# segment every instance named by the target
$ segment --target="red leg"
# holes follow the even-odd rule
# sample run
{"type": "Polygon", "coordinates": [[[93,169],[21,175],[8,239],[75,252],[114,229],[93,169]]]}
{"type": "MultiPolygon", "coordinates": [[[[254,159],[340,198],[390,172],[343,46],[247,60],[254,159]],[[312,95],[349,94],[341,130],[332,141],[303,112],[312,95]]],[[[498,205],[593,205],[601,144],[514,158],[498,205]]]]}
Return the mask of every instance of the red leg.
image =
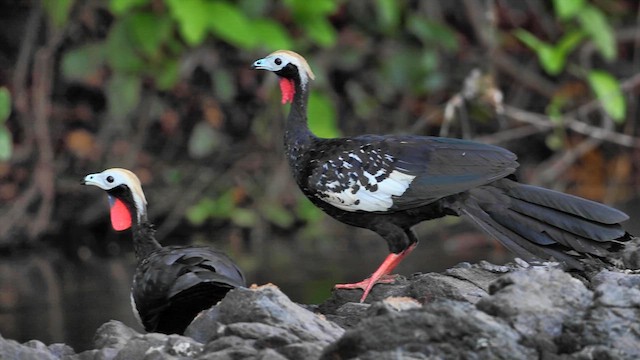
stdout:
{"type": "Polygon", "coordinates": [[[360,282],[351,284],[339,284],[335,285],[335,288],[340,289],[362,289],[364,292],[359,302],[364,302],[364,301],[375,284],[380,283],[390,283],[396,280],[394,276],[389,275],[393,269],[399,265],[403,258],[410,254],[417,245],[415,242],[406,249],[398,254],[390,253],[385,259],[375,272],[368,278],[360,282]]]}

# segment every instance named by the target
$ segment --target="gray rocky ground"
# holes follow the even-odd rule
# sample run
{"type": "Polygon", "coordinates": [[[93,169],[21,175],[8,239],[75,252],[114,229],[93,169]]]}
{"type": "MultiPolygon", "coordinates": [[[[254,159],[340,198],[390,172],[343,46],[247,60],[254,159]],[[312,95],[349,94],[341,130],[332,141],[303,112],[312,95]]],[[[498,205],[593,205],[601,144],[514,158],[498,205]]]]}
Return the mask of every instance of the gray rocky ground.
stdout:
{"type": "Polygon", "coordinates": [[[358,303],[360,291],[337,290],[321,305],[301,305],[294,303],[274,285],[234,290],[218,305],[194,320],[185,335],[141,334],[114,320],[101,326],[95,334],[95,349],[78,353],[64,344],[47,345],[35,340],[22,344],[0,337],[0,359],[54,359],[87,360],[137,359],[544,359],[640,359],[640,272],[605,270],[584,274],[568,273],[552,264],[532,266],[522,263],[500,266],[487,263],[471,264],[465,263],[441,273],[415,274],[407,278],[400,277],[394,284],[376,286],[365,305],[358,303]]]}

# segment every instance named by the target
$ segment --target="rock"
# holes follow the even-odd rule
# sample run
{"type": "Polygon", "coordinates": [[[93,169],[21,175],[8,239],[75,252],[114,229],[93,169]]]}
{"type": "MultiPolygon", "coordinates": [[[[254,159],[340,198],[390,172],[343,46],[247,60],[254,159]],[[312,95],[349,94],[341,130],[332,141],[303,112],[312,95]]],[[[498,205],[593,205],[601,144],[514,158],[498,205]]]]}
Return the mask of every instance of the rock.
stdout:
{"type": "Polygon", "coordinates": [[[354,326],[359,322],[361,318],[365,317],[366,313],[371,304],[361,303],[349,302],[342,305],[334,311],[334,314],[326,314],[327,319],[337,324],[343,328],[350,328],[354,326]]]}
{"type": "Polygon", "coordinates": [[[362,320],[355,328],[348,330],[342,338],[328,347],[321,359],[381,358],[382,354],[396,354],[395,358],[406,356],[416,358],[512,359],[525,359],[534,357],[536,352],[519,344],[522,336],[505,322],[490,316],[478,310],[471,304],[458,301],[445,300],[427,304],[422,308],[403,311],[395,311],[362,320]]]}
{"type": "Polygon", "coordinates": [[[83,352],[78,355],[78,360],[113,360],[140,359],[191,359],[202,353],[203,345],[188,337],[177,335],[170,335],[155,333],[141,334],[118,321],[112,320],[102,325],[98,330],[94,338],[94,342],[97,349],[83,352]]]}
{"type": "MultiPolygon", "coordinates": [[[[374,286],[368,296],[365,302],[369,304],[378,301],[391,297],[399,297],[406,296],[411,285],[411,281],[405,277],[397,274],[394,282],[389,284],[383,283],[374,286]]],[[[335,314],[336,310],[346,303],[359,303],[359,302],[364,290],[356,289],[349,290],[345,289],[338,290],[334,289],[329,299],[319,305],[319,309],[322,313],[329,314],[335,314]]]]}
{"type": "Polygon", "coordinates": [[[96,331],[94,349],[75,354],[73,349],[63,344],[46,345],[36,339],[22,344],[0,337],[0,359],[118,360],[123,359],[230,359],[410,359],[460,358],[471,359],[639,359],[640,353],[640,272],[608,270],[570,274],[553,264],[530,266],[524,262],[503,266],[482,262],[478,264],[463,263],[442,273],[415,274],[407,278],[399,276],[394,283],[376,286],[368,303],[359,303],[361,290],[336,290],[324,303],[317,305],[300,305],[293,302],[274,285],[232,290],[220,303],[196,317],[183,336],[152,333],[143,335],[116,321],[107,322],[96,331]]]}
{"type": "Polygon", "coordinates": [[[326,320],[323,316],[313,313],[294,303],[274,285],[266,285],[251,289],[235,289],[229,292],[225,298],[220,302],[220,323],[229,324],[245,322],[252,323],[261,323],[286,330],[302,341],[332,342],[341,336],[344,330],[335,324],[326,320]]]}
{"type": "Polygon", "coordinates": [[[205,343],[210,339],[214,338],[220,330],[222,325],[218,322],[219,318],[219,305],[215,305],[207,311],[202,311],[192,322],[185,331],[184,335],[193,339],[201,343],[205,343]]]}
{"type": "Polygon", "coordinates": [[[554,339],[562,334],[563,325],[569,318],[582,316],[592,301],[593,293],[586,288],[583,283],[562,270],[543,266],[538,266],[513,272],[501,277],[492,283],[489,290],[491,295],[480,300],[477,304],[477,308],[493,316],[506,320],[517,331],[524,336],[526,344],[535,347],[542,353],[553,353],[557,351],[554,339]]]}
{"type": "MultiPolygon", "coordinates": [[[[284,358],[305,358],[309,359],[318,358],[325,347],[339,338],[345,332],[341,327],[314,313],[294,303],[272,284],[250,289],[234,289],[218,304],[215,316],[202,315],[202,319],[211,319],[212,322],[207,327],[213,326],[216,330],[209,333],[207,349],[216,349],[230,358],[245,358],[251,356],[258,358],[276,358],[275,354],[284,358]],[[265,352],[268,349],[274,350],[265,352]]],[[[199,324],[194,322],[189,326],[188,333],[202,333],[201,330],[190,328],[199,324]]]]}
{"type": "Polygon", "coordinates": [[[110,347],[115,348],[121,348],[132,338],[140,335],[139,333],[118,321],[113,320],[104,324],[98,328],[94,337],[94,343],[97,348],[106,348],[110,347]]]}
{"type": "Polygon", "coordinates": [[[640,307],[640,274],[635,274],[631,272],[617,272],[605,270],[595,275],[592,279],[592,287],[595,288],[595,299],[596,303],[606,306],[615,307],[640,307]]]}
{"type": "MultiPolygon", "coordinates": [[[[366,301],[371,303],[391,297],[411,297],[423,302],[446,299],[465,301],[475,303],[488,294],[489,284],[496,279],[505,274],[516,269],[521,269],[528,265],[520,265],[498,266],[484,261],[477,264],[462,263],[457,266],[442,273],[415,274],[408,278],[399,275],[393,284],[380,284],[375,286],[366,301]]],[[[318,306],[318,310],[324,314],[337,315],[338,310],[345,304],[358,302],[362,294],[362,290],[334,290],[328,300],[318,306]]]]}
{"type": "MultiPolygon", "coordinates": [[[[617,272],[604,270],[592,277],[591,284],[594,289],[594,302],[581,317],[573,317],[565,326],[560,344],[564,347],[566,352],[575,352],[579,354],[592,353],[597,350],[597,354],[605,353],[612,354],[609,358],[622,359],[636,359],[640,357],[640,275],[629,272],[617,272]],[[594,349],[588,351],[584,349],[594,349]]],[[[597,358],[608,358],[603,356],[597,358]]]]}
{"type": "Polygon", "coordinates": [[[424,301],[431,301],[445,299],[458,300],[473,303],[477,302],[482,298],[488,295],[489,285],[504,274],[519,268],[517,265],[507,266],[498,266],[484,261],[474,265],[467,263],[462,263],[453,268],[446,270],[443,274],[437,273],[421,274],[413,277],[409,289],[409,293],[405,295],[424,301]]]}
{"type": "Polygon", "coordinates": [[[0,334],[0,359],[5,360],[11,360],[15,359],[26,360],[54,360],[62,359],[75,354],[74,350],[69,346],[62,344],[54,344],[47,346],[43,343],[37,340],[31,340],[22,344],[10,339],[4,339],[0,334]]]}

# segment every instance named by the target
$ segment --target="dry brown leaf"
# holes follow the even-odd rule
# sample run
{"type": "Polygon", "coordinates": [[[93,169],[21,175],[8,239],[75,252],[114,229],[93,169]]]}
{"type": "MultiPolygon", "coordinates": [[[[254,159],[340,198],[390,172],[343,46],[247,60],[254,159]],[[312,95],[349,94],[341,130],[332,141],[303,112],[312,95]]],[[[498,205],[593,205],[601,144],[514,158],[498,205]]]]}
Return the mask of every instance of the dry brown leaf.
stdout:
{"type": "Polygon", "coordinates": [[[96,153],[96,147],[95,138],[93,134],[86,130],[82,129],[78,129],[70,132],[66,135],[65,142],[66,148],[76,157],[83,159],[91,159],[95,157],[96,153]]]}
{"type": "Polygon", "coordinates": [[[178,128],[180,121],[180,117],[177,111],[173,109],[166,109],[161,116],[160,120],[161,126],[163,133],[170,135],[174,134],[178,128]]]}
{"type": "Polygon", "coordinates": [[[218,129],[222,126],[224,119],[224,115],[220,108],[218,102],[211,98],[206,98],[203,103],[203,109],[205,120],[213,126],[214,128],[218,129]]]}

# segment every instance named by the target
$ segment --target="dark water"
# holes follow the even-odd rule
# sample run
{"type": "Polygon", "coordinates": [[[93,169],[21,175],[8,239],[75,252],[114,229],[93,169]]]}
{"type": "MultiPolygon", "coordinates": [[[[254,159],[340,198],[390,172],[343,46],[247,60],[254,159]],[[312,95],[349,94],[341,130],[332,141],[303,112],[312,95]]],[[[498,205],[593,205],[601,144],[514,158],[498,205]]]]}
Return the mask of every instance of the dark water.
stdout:
{"type": "MultiPolygon", "coordinates": [[[[83,253],[84,261],[72,261],[53,250],[42,251],[13,255],[9,258],[0,258],[0,335],[22,342],[36,338],[46,344],[64,342],[79,351],[91,348],[94,333],[99,326],[109,320],[115,319],[141,331],[131,311],[129,289],[134,266],[133,256],[129,251],[114,257],[102,257],[83,253]]],[[[333,283],[360,281],[373,271],[387,254],[385,242],[369,231],[340,227],[332,236],[346,241],[331,241],[321,238],[303,241],[280,238],[266,239],[233,256],[245,271],[249,282],[258,284],[275,283],[294,301],[305,303],[319,303],[329,296],[333,283]]],[[[439,271],[460,261],[485,259],[497,262],[507,261],[511,257],[503,249],[474,232],[452,234],[445,225],[439,230],[432,231],[437,225],[428,225],[426,231],[421,231],[421,244],[397,269],[397,273],[408,275],[417,272],[439,271]]],[[[215,244],[222,248],[226,244],[215,244]]]]}
{"type": "Polygon", "coordinates": [[[127,261],[120,259],[94,259],[90,262],[82,263],[75,263],[49,253],[25,255],[0,260],[0,332],[3,337],[14,339],[21,342],[32,339],[37,339],[47,343],[66,342],[78,350],[90,347],[96,329],[100,324],[111,319],[118,319],[132,326],[136,325],[128,304],[132,268],[127,261]]]}

